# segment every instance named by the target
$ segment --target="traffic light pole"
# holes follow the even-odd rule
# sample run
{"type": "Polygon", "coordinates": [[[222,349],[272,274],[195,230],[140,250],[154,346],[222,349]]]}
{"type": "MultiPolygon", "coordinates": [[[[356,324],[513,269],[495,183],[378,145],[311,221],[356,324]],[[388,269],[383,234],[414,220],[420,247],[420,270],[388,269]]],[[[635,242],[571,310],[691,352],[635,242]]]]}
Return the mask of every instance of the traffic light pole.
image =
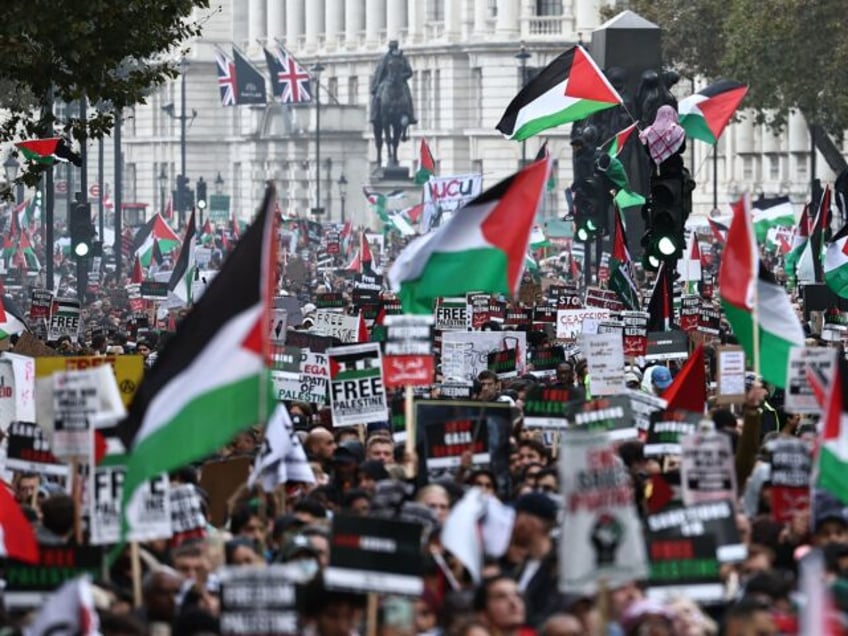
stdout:
{"type": "Polygon", "coordinates": [[[584,241],[584,286],[587,288],[591,286],[591,241],[584,241]]]}
{"type": "Polygon", "coordinates": [[[181,65],[181,101],[180,132],[181,174],[183,178],[180,182],[178,195],[179,199],[179,207],[178,205],[180,227],[183,227],[185,221],[186,187],[187,182],[186,167],[186,140],[187,124],[186,101],[186,70],[187,64],[184,59],[181,65]]]}
{"type": "MultiPolygon", "coordinates": [[[[87,138],[83,132],[80,141],[80,154],[81,158],[80,177],[80,191],[78,199],[78,204],[84,204],[88,202],[88,194],[87,161],[88,157],[87,146],[87,138]]],[[[89,255],[77,259],[76,265],[77,287],[77,294],[81,304],[85,302],[88,280],[89,255]]],[[[87,122],[87,100],[85,96],[82,96],[79,101],[79,115],[81,120],[87,122]]]]}

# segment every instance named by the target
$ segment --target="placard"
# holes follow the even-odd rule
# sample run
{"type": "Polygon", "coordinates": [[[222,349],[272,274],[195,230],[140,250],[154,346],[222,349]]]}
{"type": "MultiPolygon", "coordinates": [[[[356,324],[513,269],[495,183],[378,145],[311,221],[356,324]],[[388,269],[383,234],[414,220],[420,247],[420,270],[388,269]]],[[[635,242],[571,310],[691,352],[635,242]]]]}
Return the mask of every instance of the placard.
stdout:
{"type": "Polygon", "coordinates": [[[520,331],[491,331],[469,332],[447,331],[442,334],[441,364],[443,376],[473,382],[482,370],[488,369],[488,356],[490,352],[511,349],[517,349],[517,374],[523,374],[526,368],[527,333],[520,331]]]}
{"type": "Polygon", "coordinates": [[[487,368],[497,374],[498,378],[505,379],[518,377],[517,366],[518,352],[516,348],[490,352],[487,356],[487,368]]]}
{"type": "MultiPolygon", "coordinates": [[[[316,310],[312,316],[313,320],[312,332],[319,335],[336,338],[342,343],[357,343],[359,326],[359,315],[346,315],[330,310],[324,310],[316,310]]],[[[292,343],[287,333],[287,342],[292,343]]]]}
{"type": "Polygon", "coordinates": [[[81,326],[81,312],[79,300],[71,298],[55,298],[51,306],[51,311],[48,326],[48,341],[55,341],[64,336],[68,336],[73,340],[78,339],[81,326]]]}
{"type": "Polygon", "coordinates": [[[833,378],[837,358],[835,349],[827,347],[790,347],[787,369],[785,393],[785,410],[792,413],[821,413],[821,408],[811,387],[808,375],[813,373],[824,386],[828,386],[833,378]]]}
{"type": "Polygon", "coordinates": [[[327,587],[358,591],[407,595],[416,597],[423,593],[422,524],[390,518],[351,516],[337,513],[332,520],[330,547],[330,562],[324,573],[324,581],[327,587]]]}
{"type": "Polygon", "coordinates": [[[91,419],[98,411],[100,406],[99,388],[90,374],[78,371],[56,373],[51,377],[52,385],[53,424],[52,445],[54,454],[61,459],[67,459],[91,456],[93,441],[93,425],[91,419]]]}
{"type": "Polygon", "coordinates": [[[468,327],[468,309],[466,299],[461,297],[437,298],[435,313],[435,329],[443,331],[456,330],[465,331],[468,327]]]}
{"type": "Polygon", "coordinates": [[[647,432],[649,428],[651,414],[665,408],[667,404],[666,400],[651,394],[636,390],[627,389],[621,393],[630,400],[631,410],[633,415],[634,425],[641,431],[647,432]]]}
{"type": "Polygon", "coordinates": [[[296,589],[289,565],[275,563],[263,567],[247,566],[227,566],[216,571],[221,584],[220,633],[225,636],[255,636],[264,634],[278,636],[295,636],[300,633],[296,601],[296,589]]]}
{"type": "Polygon", "coordinates": [[[612,589],[627,582],[646,578],[648,570],[641,525],[635,506],[631,479],[614,446],[604,433],[592,433],[580,431],[568,431],[563,436],[559,464],[564,512],[560,538],[560,562],[569,564],[567,568],[560,568],[560,592],[582,595],[595,595],[601,580],[612,589]]]}
{"type": "Polygon", "coordinates": [[[70,356],[36,357],[35,362],[35,378],[45,377],[61,371],[84,370],[105,365],[109,365],[113,371],[123,404],[129,406],[144,374],[144,358],[140,355],[108,355],[104,356],[70,356]]]}
{"type": "Polygon", "coordinates": [[[580,430],[592,432],[604,432],[610,440],[620,441],[638,438],[639,432],[634,423],[629,398],[622,395],[615,395],[586,401],[569,402],[568,406],[568,417],[573,427],[580,430]]]}
{"type": "Polygon", "coordinates": [[[169,500],[171,515],[171,528],[174,535],[191,532],[200,529],[206,529],[206,519],[203,513],[202,501],[196,487],[192,484],[177,484],[170,487],[169,500]]]}
{"type": "Polygon", "coordinates": [[[716,403],[723,404],[740,403],[744,401],[746,395],[745,386],[745,377],[746,371],[744,350],[737,346],[722,346],[717,349],[717,388],[716,403]]]}
{"type": "Polygon", "coordinates": [[[812,466],[811,450],[805,442],[796,438],[782,437],[771,441],[766,448],[771,454],[771,472],[770,476],[771,490],[771,513],[774,520],[780,523],[787,523],[793,520],[796,514],[806,511],[810,506],[810,486],[812,466]]]}
{"type": "Polygon", "coordinates": [[[538,377],[551,377],[556,375],[556,370],[559,365],[565,361],[565,351],[563,346],[550,346],[548,347],[531,348],[528,357],[528,370],[534,375],[538,377]]]}
{"type": "Polygon", "coordinates": [[[644,449],[645,456],[652,456],[669,454],[678,455],[682,454],[681,439],[686,436],[695,434],[703,415],[677,409],[665,409],[651,414],[647,438],[644,449]]]}
{"type": "Polygon", "coordinates": [[[576,388],[570,389],[565,387],[553,386],[535,385],[527,391],[524,402],[524,423],[525,427],[563,429],[568,428],[570,421],[570,415],[573,411],[572,403],[582,402],[582,395],[577,393],[576,388]]]}
{"type": "Polygon", "coordinates": [[[40,607],[57,588],[67,581],[86,574],[97,579],[100,575],[102,564],[102,550],[95,546],[57,546],[39,545],[39,562],[35,564],[18,561],[14,559],[6,559],[3,570],[6,585],[3,594],[3,601],[6,609],[30,609],[40,607]]]}
{"type": "Polygon", "coordinates": [[[39,288],[33,288],[31,292],[31,304],[29,316],[30,321],[45,321],[49,319],[53,298],[53,294],[50,290],[39,288]]]}
{"type": "Polygon", "coordinates": [[[718,432],[710,432],[685,436],[680,440],[682,452],[681,471],[681,479],[682,499],[685,506],[723,500],[735,500],[737,491],[735,467],[735,460],[729,436],[718,432]]]}
{"type": "Polygon", "coordinates": [[[382,363],[379,343],[369,343],[345,347],[333,348],[327,351],[329,378],[330,401],[334,426],[344,426],[374,422],[385,422],[388,418],[386,397],[382,377],[382,363]]]}
{"type": "Polygon", "coordinates": [[[468,314],[470,317],[470,328],[473,330],[478,330],[491,319],[490,304],[490,295],[483,293],[468,293],[466,296],[466,302],[468,309],[468,314]]]}
{"type": "Polygon", "coordinates": [[[168,298],[169,292],[169,283],[162,281],[147,280],[140,283],[140,294],[143,299],[160,300],[168,298]]]}
{"type": "Polygon", "coordinates": [[[714,305],[711,301],[704,301],[700,308],[697,332],[716,336],[720,335],[721,312],[719,308],[714,305]]]}
{"type": "Polygon", "coordinates": [[[590,308],[581,309],[558,309],[557,314],[556,338],[564,340],[575,340],[583,331],[583,324],[585,320],[594,320],[598,322],[609,320],[612,313],[609,309],[595,308],[590,308]]]}
{"type": "Polygon", "coordinates": [[[36,370],[35,360],[31,357],[8,352],[2,353],[2,359],[11,362],[14,376],[16,420],[31,422],[36,420],[35,386],[36,370]]]}
{"type": "Polygon", "coordinates": [[[647,351],[647,331],[649,316],[648,312],[636,311],[622,311],[620,315],[621,319],[624,324],[623,337],[623,352],[625,357],[637,357],[646,355],[647,351]]]}
{"type": "Polygon", "coordinates": [[[603,334],[593,335],[582,334],[578,339],[578,343],[588,362],[588,370],[591,377],[591,390],[593,395],[610,395],[618,393],[625,388],[624,375],[624,356],[622,339],[603,334]]]}
{"type": "Polygon", "coordinates": [[[666,332],[648,332],[648,338],[647,351],[645,357],[646,362],[653,362],[676,359],[684,359],[689,357],[689,341],[688,334],[682,331],[668,331],[666,332]]]}
{"type": "Polygon", "coordinates": [[[383,284],[383,277],[378,275],[368,274],[362,274],[354,275],[352,299],[355,305],[359,305],[367,303],[374,303],[379,302],[379,297],[383,284]]]}
{"type": "MultiPolygon", "coordinates": [[[[88,492],[90,543],[94,545],[114,544],[121,540],[121,508],[126,467],[115,465],[106,466],[100,465],[90,469],[90,488],[88,492]]],[[[163,474],[144,483],[138,490],[127,510],[128,532],[125,540],[134,541],[146,541],[171,537],[171,517],[168,474],[163,474]]]]}
{"type": "Polygon", "coordinates": [[[679,323],[680,329],[687,333],[697,330],[699,325],[702,301],[701,297],[697,295],[683,295],[681,301],[681,307],[679,323]]]}
{"type": "Polygon", "coordinates": [[[67,477],[69,473],[69,467],[63,463],[51,452],[48,441],[41,428],[35,422],[24,422],[18,421],[11,424],[7,433],[7,453],[5,468],[12,471],[31,472],[47,475],[62,477],[67,477]]]}
{"type": "Polygon", "coordinates": [[[316,294],[316,307],[319,309],[330,309],[343,310],[346,304],[342,293],[338,292],[330,292],[326,293],[320,293],[316,294]]]}

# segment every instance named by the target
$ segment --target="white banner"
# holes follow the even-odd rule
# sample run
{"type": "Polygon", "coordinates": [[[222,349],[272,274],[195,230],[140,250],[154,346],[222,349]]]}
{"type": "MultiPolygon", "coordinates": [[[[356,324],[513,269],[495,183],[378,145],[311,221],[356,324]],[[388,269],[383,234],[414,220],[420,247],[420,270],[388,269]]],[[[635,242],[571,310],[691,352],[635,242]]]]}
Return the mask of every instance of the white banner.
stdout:
{"type": "Polygon", "coordinates": [[[517,348],[517,375],[524,374],[526,367],[526,332],[514,331],[480,331],[476,332],[458,331],[444,331],[442,335],[441,357],[443,377],[471,381],[475,380],[480,372],[488,368],[488,354],[495,351],[517,348]]]}
{"type": "MultiPolygon", "coordinates": [[[[592,321],[596,324],[602,321],[610,320],[611,312],[606,309],[589,307],[581,309],[559,309],[557,312],[556,339],[563,339],[572,340],[584,332],[584,321],[592,321]]],[[[598,329],[594,329],[595,334],[598,329]]]]}
{"type": "Polygon", "coordinates": [[[314,319],[312,332],[320,335],[336,337],[343,343],[357,343],[359,320],[359,315],[344,315],[331,310],[318,310],[313,313],[314,319]]]}
{"type": "Polygon", "coordinates": [[[832,348],[818,347],[791,347],[787,367],[787,379],[785,393],[785,410],[792,413],[821,413],[821,408],[816,399],[808,378],[808,372],[818,377],[821,384],[827,388],[833,378],[836,361],[836,350],[832,348]]]}
{"type": "MultiPolygon", "coordinates": [[[[123,494],[123,484],[126,470],[124,466],[97,466],[91,473],[91,481],[89,493],[91,545],[100,545],[117,543],[120,539],[121,529],[121,502],[123,494]]],[[[129,524],[127,540],[134,541],[145,541],[171,537],[171,516],[169,494],[169,482],[166,473],[147,482],[138,489],[137,495],[128,507],[127,515],[129,524]]]]}

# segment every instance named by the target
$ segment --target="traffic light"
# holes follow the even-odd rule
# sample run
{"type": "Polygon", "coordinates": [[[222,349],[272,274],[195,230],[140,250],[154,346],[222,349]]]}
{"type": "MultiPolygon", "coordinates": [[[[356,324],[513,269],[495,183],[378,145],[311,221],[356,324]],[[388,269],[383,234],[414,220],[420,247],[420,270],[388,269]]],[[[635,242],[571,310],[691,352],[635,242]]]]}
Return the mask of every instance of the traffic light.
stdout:
{"type": "Polygon", "coordinates": [[[203,210],[207,207],[207,184],[203,178],[204,177],[200,177],[196,184],[196,204],[198,209],[203,210]]]}
{"type": "Polygon", "coordinates": [[[595,174],[579,180],[575,183],[574,196],[575,222],[577,239],[584,242],[603,235],[607,232],[609,206],[611,202],[611,195],[605,179],[599,175],[595,174]]]}
{"type": "Polygon", "coordinates": [[[71,241],[71,251],[73,256],[77,258],[83,258],[89,255],[91,251],[95,234],[95,230],[91,217],[91,209],[90,204],[84,203],[75,203],[71,209],[71,217],[69,221],[69,225],[71,241]]]}
{"type": "Polygon", "coordinates": [[[685,187],[686,180],[677,175],[669,177],[656,176],[651,179],[650,197],[643,211],[648,229],[642,241],[646,251],[646,258],[650,261],[674,260],[681,256],[685,245],[684,234],[684,226],[691,204],[687,206],[685,187]]]}
{"type": "Polygon", "coordinates": [[[176,195],[175,200],[178,211],[184,211],[190,208],[187,204],[187,199],[186,194],[188,190],[189,179],[183,175],[177,175],[176,180],[176,195]]]}

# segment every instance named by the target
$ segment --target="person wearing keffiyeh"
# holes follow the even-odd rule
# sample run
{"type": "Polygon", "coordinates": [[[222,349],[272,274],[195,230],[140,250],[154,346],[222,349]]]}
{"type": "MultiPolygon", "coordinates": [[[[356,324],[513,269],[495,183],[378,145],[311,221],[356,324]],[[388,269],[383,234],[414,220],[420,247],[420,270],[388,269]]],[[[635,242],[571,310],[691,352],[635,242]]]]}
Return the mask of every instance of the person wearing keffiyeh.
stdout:
{"type": "Polygon", "coordinates": [[[658,109],[654,123],[643,130],[639,135],[641,142],[646,145],[653,160],[657,166],[682,149],[685,139],[685,132],[678,122],[678,115],[675,109],[669,105],[664,105],[658,109]]]}

